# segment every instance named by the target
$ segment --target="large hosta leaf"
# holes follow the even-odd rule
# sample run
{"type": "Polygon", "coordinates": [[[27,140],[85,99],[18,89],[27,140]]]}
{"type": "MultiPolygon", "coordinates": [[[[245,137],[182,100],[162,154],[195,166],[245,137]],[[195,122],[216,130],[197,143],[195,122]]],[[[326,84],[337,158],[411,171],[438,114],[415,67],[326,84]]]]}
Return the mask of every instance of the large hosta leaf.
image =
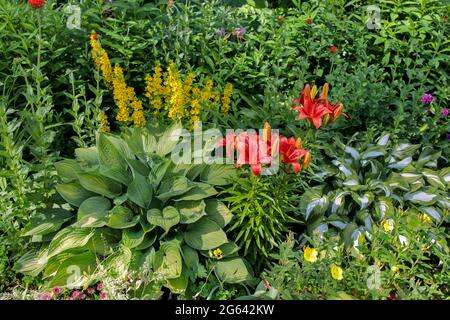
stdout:
{"type": "Polygon", "coordinates": [[[204,217],[195,223],[189,225],[184,235],[184,238],[187,244],[193,248],[199,250],[208,250],[216,248],[228,241],[226,235],[223,231],[219,226],[219,225],[207,217],[204,217]]]}
{"type": "Polygon", "coordinates": [[[216,269],[218,277],[223,281],[229,283],[238,283],[248,281],[252,279],[251,269],[247,263],[241,258],[236,257],[234,258],[229,258],[218,261],[216,265],[216,269]]]}
{"type": "Polygon", "coordinates": [[[177,121],[172,126],[165,130],[161,136],[159,137],[158,142],[154,148],[156,153],[161,156],[164,156],[170,153],[178,143],[183,130],[181,122],[177,121]]]}
{"type": "Polygon", "coordinates": [[[129,186],[127,191],[129,199],[139,206],[146,209],[149,207],[152,200],[153,192],[153,188],[151,184],[148,179],[143,176],[136,174],[133,181],[129,186]]]}
{"type": "Polygon", "coordinates": [[[113,180],[105,177],[99,174],[91,172],[93,173],[83,173],[78,175],[79,180],[82,186],[87,190],[104,196],[109,198],[113,198],[118,196],[122,193],[122,188],[120,184],[113,180]]]}
{"type": "Polygon", "coordinates": [[[365,159],[364,160],[378,157],[383,156],[386,154],[386,148],[380,145],[376,145],[378,146],[373,146],[369,148],[361,154],[361,159],[365,159]]]}
{"type": "Polygon", "coordinates": [[[164,180],[161,185],[159,190],[159,194],[157,198],[163,201],[165,201],[176,196],[183,194],[195,187],[186,177],[172,177],[174,178],[164,180]]]}
{"type": "Polygon", "coordinates": [[[87,199],[95,195],[95,193],[89,191],[82,187],[82,185],[78,182],[69,182],[71,183],[60,184],[56,186],[56,189],[61,196],[65,200],[70,204],[78,207],[87,199]]]}
{"type": "Polygon", "coordinates": [[[96,268],[96,256],[91,252],[84,252],[84,253],[73,255],[62,262],[59,266],[56,273],[52,278],[48,286],[51,287],[56,287],[56,286],[69,288],[80,287],[88,283],[90,279],[89,275],[93,274],[96,268]]]}
{"type": "Polygon", "coordinates": [[[176,206],[180,214],[180,223],[189,224],[197,221],[202,217],[206,215],[206,210],[205,212],[206,204],[202,199],[201,201],[179,201],[176,206]]]}
{"type": "Polygon", "coordinates": [[[77,174],[82,172],[82,170],[79,164],[76,160],[68,159],[61,161],[55,163],[55,167],[59,176],[63,179],[64,182],[68,182],[72,181],[77,180],[77,174]]]}
{"type": "Polygon", "coordinates": [[[377,215],[377,219],[379,220],[383,219],[387,216],[391,216],[394,212],[394,207],[391,200],[388,198],[384,197],[380,197],[375,201],[374,205],[375,207],[375,211],[377,215]]]}
{"type": "Polygon", "coordinates": [[[134,216],[133,212],[128,208],[120,205],[113,208],[110,212],[109,219],[107,225],[108,227],[116,229],[123,229],[132,227],[136,225],[139,221],[139,215],[134,216]]]}
{"type": "Polygon", "coordinates": [[[92,147],[88,148],[79,148],[75,149],[75,154],[78,161],[79,161],[86,166],[90,167],[94,167],[98,165],[99,163],[99,158],[98,151],[96,147],[92,147]]]}
{"type": "Polygon", "coordinates": [[[336,213],[343,212],[345,209],[345,197],[352,193],[349,191],[338,191],[334,196],[332,202],[331,213],[336,213]]]}
{"type": "Polygon", "coordinates": [[[48,251],[44,250],[38,251],[31,250],[26,253],[18,260],[14,263],[14,269],[16,272],[20,272],[34,277],[38,275],[42,271],[43,271],[48,261],[48,251]]]}
{"type": "Polygon", "coordinates": [[[64,222],[68,221],[73,215],[72,213],[63,209],[53,208],[51,209],[46,209],[41,213],[37,215],[32,217],[30,221],[27,225],[22,231],[25,236],[40,236],[52,233],[58,231],[64,222]]]}
{"type": "Polygon", "coordinates": [[[137,226],[123,230],[122,238],[122,242],[124,246],[130,249],[132,249],[138,247],[144,241],[146,233],[139,224],[137,226]]]}
{"type": "Polygon", "coordinates": [[[113,139],[113,137],[106,134],[100,134],[98,140],[97,147],[99,155],[100,165],[106,168],[115,168],[124,169],[128,166],[124,156],[120,153],[117,139],[113,139]]]}
{"type": "Polygon", "coordinates": [[[213,199],[209,199],[205,201],[206,205],[205,211],[206,211],[208,218],[212,220],[216,223],[218,224],[218,226],[222,228],[226,226],[231,220],[233,216],[231,212],[228,208],[223,202],[213,199]]]}
{"type": "Polygon", "coordinates": [[[175,279],[180,277],[181,275],[183,263],[178,242],[179,241],[174,240],[162,243],[159,251],[155,253],[154,261],[154,265],[155,273],[163,278],[168,279],[175,279]]]}
{"type": "Polygon", "coordinates": [[[70,226],[64,229],[63,229],[57,233],[49,245],[48,250],[48,259],[60,253],[70,249],[82,247],[87,244],[90,239],[94,233],[91,229],[85,228],[77,228],[73,226],[70,226]]]}
{"type": "Polygon", "coordinates": [[[101,197],[91,197],[83,202],[80,206],[78,210],[78,225],[83,228],[90,227],[101,227],[107,224],[107,215],[111,205],[108,199],[101,197]]]}
{"type": "Polygon", "coordinates": [[[177,209],[171,206],[166,206],[162,211],[158,209],[150,209],[147,213],[147,220],[153,225],[159,226],[165,230],[165,232],[169,232],[170,228],[176,225],[180,222],[180,214],[177,209]]]}
{"type": "Polygon", "coordinates": [[[187,288],[188,284],[188,277],[186,273],[187,272],[182,272],[180,276],[180,277],[173,279],[168,279],[165,286],[170,289],[171,292],[175,294],[180,294],[184,293],[187,288]]]}
{"type": "Polygon", "coordinates": [[[415,145],[407,143],[402,143],[396,147],[392,153],[393,156],[399,159],[403,159],[410,156],[413,156],[416,151],[420,148],[420,145],[415,145]]]}
{"type": "Polygon", "coordinates": [[[418,191],[416,192],[408,193],[404,195],[405,200],[409,201],[413,203],[427,206],[430,205],[434,204],[438,199],[438,195],[434,193],[422,191],[418,191]]]}
{"type": "Polygon", "coordinates": [[[425,178],[427,182],[431,185],[439,188],[444,190],[446,189],[446,185],[445,182],[440,176],[437,172],[427,169],[423,169],[422,172],[422,174],[425,178]]]}
{"type": "Polygon", "coordinates": [[[210,185],[205,183],[195,182],[193,188],[178,198],[176,199],[179,200],[199,200],[207,198],[216,195],[218,192],[210,185]]]}
{"type": "Polygon", "coordinates": [[[422,210],[428,214],[432,218],[437,222],[440,222],[442,219],[442,214],[439,209],[432,207],[421,207],[421,211],[422,210]]]}
{"type": "Polygon", "coordinates": [[[214,164],[210,165],[203,170],[200,176],[202,181],[209,184],[214,185],[225,185],[229,184],[232,179],[236,177],[237,173],[236,168],[232,165],[224,165],[214,164]]]}

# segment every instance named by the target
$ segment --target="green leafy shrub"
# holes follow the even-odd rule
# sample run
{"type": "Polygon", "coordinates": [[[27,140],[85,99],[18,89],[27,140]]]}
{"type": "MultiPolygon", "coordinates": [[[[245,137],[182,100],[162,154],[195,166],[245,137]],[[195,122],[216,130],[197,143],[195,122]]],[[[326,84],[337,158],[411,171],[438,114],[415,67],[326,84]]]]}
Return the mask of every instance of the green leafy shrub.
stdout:
{"type": "Polygon", "coordinates": [[[407,211],[397,210],[392,216],[394,228],[388,232],[381,223],[374,225],[371,232],[360,232],[357,239],[350,248],[346,247],[341,237],[327,235],[321,239],[308,237],[309,246],[304,247],[307,238],[299,243],[290,236],[280,247],[279,252],[272,256],[279,261],[261,275],[263,279],[252,296],[244,296],[245,299],[337,299],[341,300],[358,299],[404,300],[409,299],[445,299],[449,293],[450,270],[448,241],[449,237],[444,225],[432,221],[423,214],[418,214],[415,210],[407,211]]]}
{"type": "Polygon", "coordinates": [[[390,141],[390,134],[382,134],[374,144],[366,140],[350,142],[346,145],[339,141],[325,148],[325,152],[330,159],[317,168],[314,179],[318,185],[312,184],[302,197],[300,208],[303,220],[307,223],[310,232],[322,232],[332,227],[342,230],[347,243],[352,244],[358,230],[371,230],[374,223],[387,219],[393,214],[395,207],[411,208],[427,214],[433,219],[438,222],[442,221],[445,210],[449,210],[449,199],[448,194],[450,178],[450,168],[446,167],[441,170],[436,170],[442,153],[430,147],[423,147],[405,142],[394,143],[390,141]]]}
{"type": "Polygon", "coordinates": [[[230,222],[232,215],[224,204],[213,196],[218,194],[216,188],[228,184],[227,180],[234,175],[235,169],[227,166],[175,165],[168,156],[178,142],[182,128],[178,123],[164,131],[153,129],[129,129],[121,137],[110,134],[99,135],[96,147],[76,149],[77,160],[66,160],[56,163],[56,169],[63,182],[55,187],[66,203],[45,210],[26,226],[22,233],[42,243],[40,251],[25,254],[16,264],[16,270],[35,276],[43,272],[43,277],[48,279],[48,286],[76,287],[94,281],[98,270],[105,268],[121,277],[128,270],[149,269],[155,282],[161,283],[175,293],[184,293],[190,281],[194,281],[201,266],[200,258],[218,260],[213,264],[220,281],[235,283],[251,279],[251,271],[247,263],[238,256],[238,247],[228,239],[222,228],[230,222]],[[210,257],[211,251],[220,248],[220,254],[216,253],[210,257]],[[75,270],[79,273],[74,275],[70,274],[75,270]]]}

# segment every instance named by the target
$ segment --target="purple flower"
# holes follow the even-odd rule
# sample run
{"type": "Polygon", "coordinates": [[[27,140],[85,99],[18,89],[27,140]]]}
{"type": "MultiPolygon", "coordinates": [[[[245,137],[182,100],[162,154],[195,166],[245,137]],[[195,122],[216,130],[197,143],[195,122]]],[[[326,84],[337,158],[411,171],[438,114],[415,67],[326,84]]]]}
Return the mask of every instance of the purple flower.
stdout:
{"type": "Polygon", "coordinates": [[[447,133],[446,135],[446,139],[449,140],[450,140],[450,133],[447,133]]]}
{"type": "Polygon", "coordinates": [[[421,98],[421,102],[425,104],[429,104],[434,100],[434,96],[431,94],[424,94],[421,98]]]}
{"type": "Polygon", "coordinates": [[[241,26],[237,28],[234,31],[234,35],[238,38],[243,38],[244,34],[246,33],[246,29],[243,27],[241,26]]]}
{"type": "Polygon", "coordinates": [[[222,37],[226,36],[226,32],[224,28],[222,26],[216,33],[216,34],[218,37],[222,37]]]}
{"type": "Polygon", "coordinates": [[[58,294],[61,292],[61,288],[59,287],[54,287],[52,290],[53,294],[57,295],[58,294]]]}
{"type": "Polygon", "coordinates": [[[51,299],[51,295],[49,293],[45,293],[41,296],[40,300],[49,300],[51,299]]]}
{"type": "Polygon", "coordinates": [[[441,114],[445,116],[448,116],[450,112],[449,109],[445,108],[441,110],[441,114]]]}

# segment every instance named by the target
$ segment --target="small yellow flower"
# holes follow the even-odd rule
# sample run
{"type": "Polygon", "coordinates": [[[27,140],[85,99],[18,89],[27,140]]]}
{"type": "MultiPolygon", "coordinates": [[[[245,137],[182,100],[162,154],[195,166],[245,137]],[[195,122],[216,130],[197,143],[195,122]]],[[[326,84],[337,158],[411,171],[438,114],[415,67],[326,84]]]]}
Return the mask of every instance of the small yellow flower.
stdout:
{"type": "Polygon", "coordinates": [[[218,248],[214,250],[213,253],[216,258],[219,259],[219,260],[223,258],[222,251],[220,248],[218,248]]]}
{"type": "Polygon", "coordinates": [[[387,232],[389,232],[393,231],[394,227],[394,221],[392,219],[388,219],[384,221],[382,225],[383,225],[383,229],[387,232]]]}
{"type": "Polygon", "coordinates": [[[304,249],[304,259],[309,262],[313,262],[317,261],[318,251],[315,249],[308,246],[304,249]]]}
{"type": "Polygon", "coordinates": [[[330,269],[331,274],[332,278],[339,281],[343,279],[343,269],[338,266],[334,264],[333,264],[330,269]]]}
{"type": "Polygon", "coordinates": [[[422,221],[425,223],[431,223],[432,221],[432,220],[429,215],[424,213],[424,214],[421,215],[422,221]]]}
{"type": "Polygon", "coordinates": [[[400,270],[397,266],[393,266],[392,268],[391,266],[391,271],[397,276],[401,275],[400,274],[400,270]]]}

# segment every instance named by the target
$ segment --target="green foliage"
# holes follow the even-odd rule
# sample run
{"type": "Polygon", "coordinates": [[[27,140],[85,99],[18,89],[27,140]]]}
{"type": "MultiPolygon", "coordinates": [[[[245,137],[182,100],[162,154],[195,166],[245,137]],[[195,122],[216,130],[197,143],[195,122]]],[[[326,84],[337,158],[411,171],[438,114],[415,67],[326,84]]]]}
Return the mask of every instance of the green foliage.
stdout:
{"type": "Polygon", "coordinates": [[[36,275],[43,271],[43,277],[48,279],[48,286],[72,287],[90,283],[98,277],[98,269],[103,267],[118,276],[148,268],[152,271],[152,280],[165,286],[175,293],[184,293],[190,281],[195,281],[202,260],[209,258],[211,250],[222,249],[222,255],[215,258],[214,266],[221,281],[233,283],[251,280],[250,267],[237,255],[238,247],[226,237],[224,230],[232,215],[221,201],[211,197],[217,194],[216,188],[225,183],[202,173],[206,170],[216,170],[225,179],[232,177],[235,171],[228,171],[228,177],[223,175],[222,167],[206,168],[202,165],[176,165],[167,155],[180,138],[181,126],[177,123],[163,132],[153,128],[128,129],[121,137],[110,134],[100,134],[95,148],[77,149],[77,160],[64,160],[56,163],[57,172],[63,183],[56,186],[57,191],[68,204],[63,203],[33,218],[23,231],[26,236],[40,237],[42,245],[39,251],[24,255],[16,264],[16,271],[36,275]],[[70,268],[79,272],[75,276],[71,274],[70,268]]]}
{"type": "Polygon", "coordinates": [[[330,227],[342,230],[345,241],[348,245],[352,243],[360,230],[371,230],[374,223],[390,218],[396,207],[410,208],[428,214],[434,221],[442,222],[445,212],[449,207],[449,172],[448,167],[438,171],[438,162],[441,158],[441,153],[428,146],[423,147],[405,142],[392,143],[389,134],[382,134],[374,144],[369,140],[361,139],[344,144],[338,140],[332,145],[326,146],[324,151],[331,160],[325,161],[315,171],[315,177],[316,185],[310,185],[310,189],[303,194],[300,209],[303,220],[308,225],[309,231],[322,233],[330,227]]]}
{"type": "Polygon", "coordinates": [[[359,233],[358,239],[349,249],[339,242],[344,242],[343,238],[326,236],[321,239],[307,239],[317,252],[317,261],[311,262],[306,260],[302,248],[306,241],[300,242],[301,247],[291,236],[280,247],[279,252],[272,255],[279,261],[262,274],[263,281],[258,285],[254,294],[242,298],[249,299],[315,299],[359,300],[364,299],[399,300],[436,299],[445,299],[449,293],[448,282],[450,278],[448,252],[448,234],[442,224],[425,220],[414,211],[405,211],[397,210],[392,216],[395,226],[393,231],[387,233],[381,225],[375,225],[370,233],[359,233]],[[340,267],[343,272],[341,281],[332,277],[331,269],[333,265],[340,267]]]}

